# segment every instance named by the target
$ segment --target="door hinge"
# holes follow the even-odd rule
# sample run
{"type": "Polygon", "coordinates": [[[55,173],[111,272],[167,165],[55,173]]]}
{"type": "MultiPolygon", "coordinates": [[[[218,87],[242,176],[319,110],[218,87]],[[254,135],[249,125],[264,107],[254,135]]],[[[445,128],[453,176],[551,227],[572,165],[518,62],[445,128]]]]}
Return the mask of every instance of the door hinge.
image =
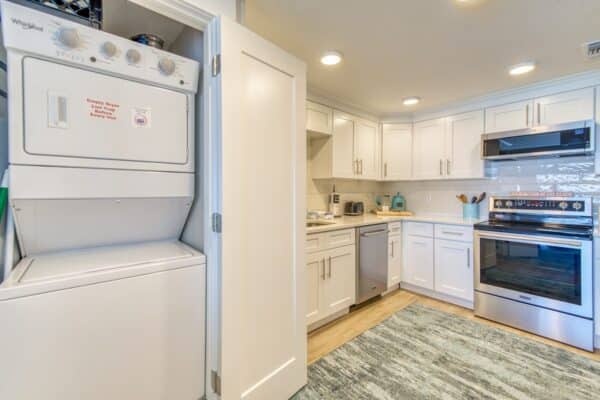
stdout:
{"type": "Polygon", "coordinates": [[[221,379],[217,371],[213,370],[211,370],[211,383],[212,389],[217,395],[221,395],[221,379]]]}
{"type": "Polygon", "coordinates": [[[222,55],[218,54],[214,56],[213,56],[211,64],[212,76],[214,77],[218,76],[221,72],[221,56],[222,55]]]}
{"type": "Polygon", "coordinates": [[[212,228],[213,232],[217,233],[221,233],[222,231],[222,215],[219,213],[213,213],[212,216],[212,228]]]}

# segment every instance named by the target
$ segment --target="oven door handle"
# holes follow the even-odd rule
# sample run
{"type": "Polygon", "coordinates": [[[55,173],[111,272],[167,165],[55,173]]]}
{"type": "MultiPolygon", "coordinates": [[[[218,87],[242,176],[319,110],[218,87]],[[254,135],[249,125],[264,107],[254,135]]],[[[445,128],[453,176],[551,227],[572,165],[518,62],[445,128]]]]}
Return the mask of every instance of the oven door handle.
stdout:
{"type": "Polygon", "coordinates": [[[514,234],[502,233],[489,233],[480,231],[476,231],[477,237],[482,238],[492,239],[507,240],[530,243],[547,244],[553,244],[563,246],[567,246],[575,248],[582,248],[582,241],[569,240],[559,239],[542,236],[535,236],[514,234]]]}

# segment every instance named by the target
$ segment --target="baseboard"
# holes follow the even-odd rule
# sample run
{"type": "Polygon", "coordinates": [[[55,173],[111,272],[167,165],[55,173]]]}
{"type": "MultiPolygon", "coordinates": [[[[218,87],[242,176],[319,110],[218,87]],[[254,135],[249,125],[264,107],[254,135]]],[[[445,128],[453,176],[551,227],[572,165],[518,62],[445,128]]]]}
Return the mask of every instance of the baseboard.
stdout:
{"type": "Polygon", "coordinates": [[[315,330],[341,317],[349,313],[349,308],[346,308],[331,315],[321,320],[315,322],[307,326],[307,332],[311,333],[310,332],[315,330]]]}
{"type": "Polygon", "coordinates": [[[400,288],[406,290],[429,297],[442,301],[460,306],[466,308],[473,310],[474,309],[474,305],[473,301],[469,301],[444,294],[428,289],[419,287],[405,282],[401,282],[400,288]]]}

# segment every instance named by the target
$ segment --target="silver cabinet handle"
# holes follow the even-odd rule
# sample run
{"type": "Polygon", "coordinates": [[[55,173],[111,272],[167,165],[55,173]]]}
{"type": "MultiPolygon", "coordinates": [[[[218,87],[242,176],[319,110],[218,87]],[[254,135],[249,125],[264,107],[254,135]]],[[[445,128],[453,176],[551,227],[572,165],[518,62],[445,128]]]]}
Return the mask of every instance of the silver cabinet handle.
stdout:
{"type": "Polygon", "coordinates": [[[361,158],[360,163],[360,175],[363,175],[363,161],[361,158]]]}
{"type": "Polygon", "coordinates": [[[443,234],[450,235],[463,236],[463,233],[459,232],[446,231],[442,231],[443,234]]]}
{"type": "Polygon", "coordinates": [[[328,265],[329,265],[328,273],[328,277],[331,278],[331,268],[332,268],[331,266],[332,260],[331,256],[329,256],[329,260],[327,261],[329,261],[328,265]]]}
{"type": "Polygon", "coordinates": [[[449,175],[451,174],[451,162],[448,158],[446,161],[446,174],[449,175]]]}
{"type": "Polygon", "coordinates": [[[443,174],[443,161],[444,160],[440,159],[439,164],[439,175],[442,176],[443,174]]]}
{"type": "Polygon", "coordinates": [[[538,102],[537,105],[537,124],[540,125],[541,123],[541,103],[538,102]]]}
{"type": "Polygon", "coordinates": [[[395,242],[393,241],[391,242],[392,246],[392,257],[394,257],[394,251],[395,245],[394,247],[395,242]]]}
{"type": "Polygon", "coordinates": [[[467,266],[470,270],[471,261],[470,258],[471,260],[470,252],[470,248],[467,248],[467,266]]]}
{"type": "Polygon", "coordinates": [[[325,280],[325,260],[323,257],[322,262],[322,276],[321,274],[322,280],[325,280]]]}
{"type": "Polygon", "coordinates": [[[384,177],[387,177],[387,163],[388,162],[384,163],[384,177]]]}
{"type": "Polygon", "coordinates": [[[529,123],[529,104],[527,104],[526,107],[526,122],[525,126],[527,126],[527,128],[530,124],[529,123]]]}

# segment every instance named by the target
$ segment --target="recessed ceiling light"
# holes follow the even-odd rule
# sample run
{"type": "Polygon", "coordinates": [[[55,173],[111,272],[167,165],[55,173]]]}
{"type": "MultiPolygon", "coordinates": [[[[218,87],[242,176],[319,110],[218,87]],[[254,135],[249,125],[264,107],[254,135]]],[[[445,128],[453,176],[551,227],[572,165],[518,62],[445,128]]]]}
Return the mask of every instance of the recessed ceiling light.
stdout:
{"type": "Polygon", "coordinates": [[[510,75],[520,75],[528,73],[532,71],[536,68],[536,64],[533,62],[524,62],[526,63],[521,63],[510,67],[509,72],[510,75]]]}
{"type": "Polygon", "coordinates": [[[340,52],[334,51],[326,51],[321,58],[321,63],[328,66],[335,65],[339,64],[342,60],[342,55],[340,52]]]}
{"type": "Polygon", "coordinates": [[[403,104],[407,106],[415,105],[419,103],[421,99],[419,97],[415,96],[411,96],[403,99],[403,104]]]}

